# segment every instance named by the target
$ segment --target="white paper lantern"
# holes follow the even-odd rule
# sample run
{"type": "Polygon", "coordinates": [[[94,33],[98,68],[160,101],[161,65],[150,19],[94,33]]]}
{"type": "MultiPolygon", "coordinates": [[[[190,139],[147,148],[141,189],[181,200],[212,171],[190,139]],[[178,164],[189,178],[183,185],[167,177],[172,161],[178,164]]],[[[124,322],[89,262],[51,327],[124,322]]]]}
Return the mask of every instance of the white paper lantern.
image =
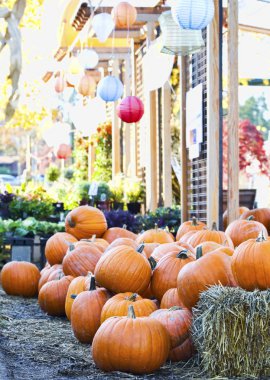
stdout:
{"type": "Polygon", "coordinates": [[[84,51],[83,49],[78,58],[80,63],[83,68],[87,70],[95,68],[98,64],[99,60],[99,57],[97,53],[94,49],[85,49],[84,51]]]}
{"type": "Polygon", "coordinates": [[[171,9],[172,11],[172,15],[176,23],[183,29],[200,30],[204,28],[210,23],[213,18],[214,14],[214,5],[213,0],[173,0],[171,9]]]}
{"type": "Polygon", "coordinates": [[[92,22],[92,26],[95,33],[97,37],[100,42],[105,42],[108,38],[113,30],[115,26],[114,22],[111,15],[107,13],[101,13],[94,16],[92,22]]]}
{"type": "Polygon", "coordinates": [[[142,61],[144,77],[144,89],[147,91],[152,91],[162,87],[170,77],[174,62],[174,57],[166,54],[161,53],[162,44],[162,40],[159,36],[159,38],[152,42],[147,52],[143,58],[142,61]]]}
{"type": "Polygon", "coordinates": [[[51,147],[57,147],[61,144],[70,144],[70,133],[71,129],[69,123],[64,123],[58,122],[54,124],[50,127],[51,128],[45,130],[43,133],[43,138],[48,146],[51,147]]]}

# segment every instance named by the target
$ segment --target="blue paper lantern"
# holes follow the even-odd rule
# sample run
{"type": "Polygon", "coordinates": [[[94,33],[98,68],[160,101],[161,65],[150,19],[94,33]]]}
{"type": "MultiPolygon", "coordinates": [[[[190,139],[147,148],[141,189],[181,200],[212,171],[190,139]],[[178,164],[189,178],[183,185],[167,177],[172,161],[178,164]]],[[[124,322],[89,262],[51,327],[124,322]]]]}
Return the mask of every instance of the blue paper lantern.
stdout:
{"type": "Polygon", "coordinates": [[[183,29],[200,30],[204,28],[212,21],[214,14],[214,5],[213,0],[174,0],[172,3],[172,7],[171,9],[173,18],[178,25],[183,29]]]}
{"type": "Polygon", "coordinates": [[[122,83],[117,77],[113,76],[107,76],[100,81],[97,88],[97,94],[100,98],[106,102],[115,101],[117,101],[123,94],[123,92],[124,88],[122,83]]]}

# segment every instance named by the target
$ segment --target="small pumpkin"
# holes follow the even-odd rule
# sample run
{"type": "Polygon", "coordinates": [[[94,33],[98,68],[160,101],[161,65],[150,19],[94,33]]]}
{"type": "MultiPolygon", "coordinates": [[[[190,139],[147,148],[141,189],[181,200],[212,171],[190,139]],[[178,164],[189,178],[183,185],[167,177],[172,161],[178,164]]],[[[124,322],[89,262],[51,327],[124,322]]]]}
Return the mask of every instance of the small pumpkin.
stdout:
{"type": "Polygon", "coordinates": [[[40,273],[38,269],[34,264],[27,262],[22,261],[20,262],[16,261],[12,261],[4,265],[1,272],[1,280],[2,286],[4,290],[8,295],[28,297],[33,297],[37,295],[38,291],[38,285],[40,277],[40,273]]]}
{"type": "Polygon", "coordinates": [[[212,229],[210,230],[204,230],[198,231],[194,234],[188,239],[188,243],[192,245],[194,247],[198,246],[201,243],[207,241],[212,241],[225,246],[229,246],[230,248],[234,248],[233,242],[232,241],[229,236],[222,231],[218,231],[216,223],[213,223],[212,229]]]}
{"type": "Polygon", "coordinates": [[[91,278],[91,272],[90,272],[85,276],[80,276],[73,279],[70,284],[68,290],[65,303],[65,312],[68,319],[70,320],[72,307],[76,296],[82,292],[88,289],[89,289],[91,278]]]}
{"type": "Polygon", "coordinates": [[[181,224],[177,232],[176,239],[176,241],[179,241],[183,235],[185,235],[187,232],[195,230],[196,231],[201,230],[204,228],[206,228],[206,224],[200,221],[198,221],[196,217],[193,217],[191,221],[187,221],[181,224]]]}
{"type": "MultiPolygon", "coordinates": [[[[228,224],[228,211],[227,208],[223,214],[223,226],[224,230],[227,228],[228,224]]],[[[238,208],[238,215],[239,217],[245,212],[250,210],[246,207],[242,207],[244,206],[238,208]]]]}
{"type": "Polygon", "coordinates": [[[100,318],[102,309],[110,296],[106,289],[102,288],[96,288],[95,279],[92,275],[89,290],[83,291],[79,293],[76,297],[72,306],[71,313],[71,324],[75,337],[82,343],[91,343],[100,325],[100,318]]]}
{"type": "Polygon", "coordinates": [[[152,254],[155,249],[161,245],[158,243],[145,243],[144,246],[144,251],[146,255],[147,258],[149,258],[152,254]]]}
{"type": "Polygon", "coordinates": [[[179,252],[182,250],[188,249],[191,253],[195,253],[194,248],[189,245],[185,243],[183,243],[183,244],[177,241],[177,242],[162,244],[161,244],[156,248],[154,250],[151,256],[152,257],[154,258],[157,263],[162,257],[163,257],[167,254],[175,250],[179,252]]]}
{"type": "Polygon", "coordinates": [[[154,229],[151,229],[144,232],[138,236],[137,240],[136,240],[138,244],[145,243],[160,243],[158,244],[170,243],[174,242],[174,239],[172,235],[169,231],[158,228],[157,224],[156,224],[154,229]]]}
{"type": "Polygon", "coordinates": [[[170,338],[171,348],[175,348],[181,344],[187,339],[189,335],[189,331],[191,327],[192,319],[192,314],[189,310],[185,308],[181,308],[177,306],[175,306],[169,309],[160,309],[153,312],[150,316],[150,318],[154,318],[162,323],[167,330],[169,334],[170,338]]]}
{"type": "Polygon", "coordinates": [[[136,318],[133,306],[129,305],[128,317],[120,317],[110,318],[103,323],[98,330],[94,338],[92,346],[92,355],[96,366],[106,372],[115,371],[129,372],[135,374],[145,374],[152,373],[160,368],[165,362],[169,354],[170,348],[170,339],[167,331],[161,323],[153,318],[145,317],[136,318]]]}
{"type": "Polygon", "coordinates": [[[179,243],[183,244],[184,243],[189,244],[189,242],[190,238],[198,232],[197,230],[192,230],[186,233],[180,238],[179,243]]]}
{"type": "Polygon", "coordinates": [[[123,228],[118,227],[114,227],[110,228],[104,233],[103,238],[104,239],[109,243],[111,243],[115,240],[119,238],[128,238],[134,240],[136,240],[137,236],[136,234],[128,230],[127,229],[125,224],[123,227],[123,228]]]}
{"type": "Polygon", "coordinates": [[[56,264],[52,266],[50,266],[50,265],[43,269],[40,273],[41,274],[38,286],[38,291],[40,290],[43,285],[47,282],[51,274],[59,270],[60,269],[62,269],[62,265],[60,264],[56,264]]]}
{"type": "Polygon", "coordinates": [[[195,353],[195,348],[193,343],[191,337],[188,337],[182,344],[176,347],[171,350],[168,357],[168,361],[174,362],[178,362],[183,361],[183,362],[187,361],[191,358],[192,358],[195,353]]]}
{"type": "Polygon", "coordinates": [[[239,246],[240,244],[249,239],[253,239],[258,237],[259,233],[262,231],[265,237],[269,236],[266,228],[262,223],[255,221],[253,216],[251,216],[246,219],[247,220],[243,219],[237,220],[229,224],[225,232],[231,239],[232,240],[235,247],[239,246]]]}
{"type": "Polygon", "coordinates": [[[118,316],[123,316],[127,315],[129,305],[133,305],[134,310],[137,317],[149,316],[153,311],[157,310],[157,307],[155,303],[149,299],[144,299],[139,295],[135,293],[128,292],[124,293],[121,293],[114,296],[107,301],[102,310],[101,317],[101,324],[107,319],[111,317],[118,316]]]}
{"type": "Polygon", "coordinates": [[[46,244],[45,249],[45,254],[46,258],[50,264],[50,265],[61,264],[69,246],[69,244],[74,243],[78,240],[75,237],[68,233],[62,232],[58,232],[49,238],[46,244]]]}
{"type": "Polygon", "coordinates": [[[178,294],[177,288],[172,288],[168,290],[167,290],[163,296],[161,300],[160,308],[163,309],[169,309],[174,306],[178,306],[182,308],[186,307],[185,306],[183,302],[180,298],[178,294]]]}
{"type": "Polygon", "coordinates": [[[68,213],[65,220],[65,226],[66,232],[74,236],[77,240],[83,239],[87,239],[94,235],[99,238],[104,234],[107,229],[107,224],[106,219],[103,213],[99,209],[89,206],[79,206],[73,210],[68,213]]]}
{"type": "Polygon", "coordinates": [[[212,241],[206,241],[201,243],[195,247],[196,255],[196,259],[200,258],[200,257],[221,247],[224,247],[220,244],[212,241]]]}
{"type": "Polygon", "coordinates": [[[269,235],[270,233],[270,208],[259,208],[255,209],[247,211],[242,214],[241,213],[240,219],[246,219],[251,216],[253,216],[255,221],[262,223],[266,228],[268,232],[269,235]]]}
{"type": "Polygon", "coordinates": [[[134,239],[126,238],[117,238],[111,243],[109,245],[106,249],[106,252],[113,248],[123,245],[129,246],[135,249],[139,246],[138,245],[134,239]]]}
{"type": "MultiPolygon", "coordinates": [[[[220,247],[210,252],[216,253],[220,253],[224,254],[224,253],[229,256],[233,256],[234,252],[234,249],[233,249],[229,247],[220,246],[220,247]]],[[[201,256],[198,254],[196,257],[196,259],[199,259],[201,256]]]]}

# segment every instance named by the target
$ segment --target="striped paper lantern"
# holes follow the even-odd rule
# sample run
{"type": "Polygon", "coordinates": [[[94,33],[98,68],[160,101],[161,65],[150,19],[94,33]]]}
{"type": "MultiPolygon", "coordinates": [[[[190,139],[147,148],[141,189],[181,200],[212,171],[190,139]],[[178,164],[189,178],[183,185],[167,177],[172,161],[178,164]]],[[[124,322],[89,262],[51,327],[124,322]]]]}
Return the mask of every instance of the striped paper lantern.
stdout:
{"type": "Polygon", "coordinates": [[[135,123],[139,121],[142,117],[144,113],[144,106],[142,102],[138,97],[134,96],[129,96],[125,98],[124,98],[118,106],[117,109],[117,114],[121,120],[127,123],[135,123]]]}
{"type": "Polygon", "coordinates": [[[171,9],[172,11],[172,15],[176,23],[183,29],[201,30],[207,26],[212,20],[214,15],[214,5],[213,0],[173,0],[171,9]]]}

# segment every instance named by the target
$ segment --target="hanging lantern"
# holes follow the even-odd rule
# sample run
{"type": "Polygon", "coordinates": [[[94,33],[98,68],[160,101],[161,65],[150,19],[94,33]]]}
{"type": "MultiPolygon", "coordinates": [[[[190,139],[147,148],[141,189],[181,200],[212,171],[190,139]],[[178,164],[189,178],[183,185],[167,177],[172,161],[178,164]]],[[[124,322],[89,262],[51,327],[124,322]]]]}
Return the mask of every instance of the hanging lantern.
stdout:
{"type": "Polygon", "coordinates": [[[71,57],[69,61],[68,68],[66,74],[66,80],[69,86],[71,87],[75,87],[79,80],[83,72],[83,69],[77,57],[71,57]]]}
{"type": "Polygon", "coordinates": [[[161,50],[163,44],[161,36],[159,38],[152,42],[142,60],[143,74],[143,85],[145,91],[152,91],[162,87],[168,80],[171,74],[173,67],[174,61],[174,57],[166,54],[162,54],[160,50],[161,50]]]}
{"type": "Polygon", "coordinates": [[[202,36],[201,30],[196,30],[180,29],[178,24],[176,24],[172,16],[171,11],[166,11],[159,16],[159,21],[162,33],[162,37],[163,45],[161,51],[161,53],[172,55],[172,56],[177,55],[183,56],[196,53],[200,51],[205,45],[202,36]]]}
{"type": "Polygon", "coordinates": [[[57,147],[61,144],[69,144],[70,142],[70,131],[71,129],[69,123],[64,123],[58,122],[54,124],[50,127],[51,128],[45,130],[43,133],[43,138],[48,146],[51,147],[57,147]]]}
{"type": "Polygon", "coordinates": [[[80,54],[78,58],[81,65],[84,69],[92,69],[96,67],[99,61],[99,57],[97,53],[94,49],[84,49],[80,54]]]}
{"type": "Polygon", "coordinates": [[[176,23],[183,29],[201,30],[207,26],[212,20],[214,15],[214,5],[213,0],[174,0],[171,7],[172,15],[176,23]]]}
{"type": "Polygon", "coordinates": [[[58,159],[62,159],[66,160],[67,158],[71,157],[72,151],[70,146],[66,144],[60,144],[57,150],[57,152],[56,154],[58,159]]]}
{"type": "Polygon", "coordinates": [[[115,26],[114,22],[111,15],[107,13],[101,13],[94,16],[92,22],[92,27],[98,39],[102,43],[106,41],[113,30],[115,26]]]}
{"type": "Polygon", "coordinates": [[[117,77],[113,76],[107,76],[100,81],[97,87],[97,94],[100,98],[106,102],[110,102],[117,101],[123,94],[124,88],[122,83],[117,77]]]}
{"type": "Polygon", "coordinates": [[[60,74],[57,78],[56,78],[54,87],[56,92],[58,93],[62,93],[66,87],[66,82],[64,76],[60,74]]]}
{"type": "Polygon", "coordinates": [[[121,120],[127,123],[134,123],[139,122],[142,117],[144,113],[144,106],[142,102],[138,97],[134,96],[129,96],[125,98],[124,98],[118,106],[117,109],[117,114],[121,120]]]}
{"type": "Polygon", "coordinates": [[[121,2],[115,6],[112,11],[112,17],[117,28],[128,28],[132,26],[135,22],[137,17],[137,12],[136,8],[131,5],[130,3],[126,2],[121,2]]]}
{"type": "Polygon", "coordinates": [[[96,88],[96,84],[95,80],[92,76],[85,74],[79,79],[79,80],[78,84],[76,88],[77,92],[81,94],[83,96],[94,96],[96,88]]]}

